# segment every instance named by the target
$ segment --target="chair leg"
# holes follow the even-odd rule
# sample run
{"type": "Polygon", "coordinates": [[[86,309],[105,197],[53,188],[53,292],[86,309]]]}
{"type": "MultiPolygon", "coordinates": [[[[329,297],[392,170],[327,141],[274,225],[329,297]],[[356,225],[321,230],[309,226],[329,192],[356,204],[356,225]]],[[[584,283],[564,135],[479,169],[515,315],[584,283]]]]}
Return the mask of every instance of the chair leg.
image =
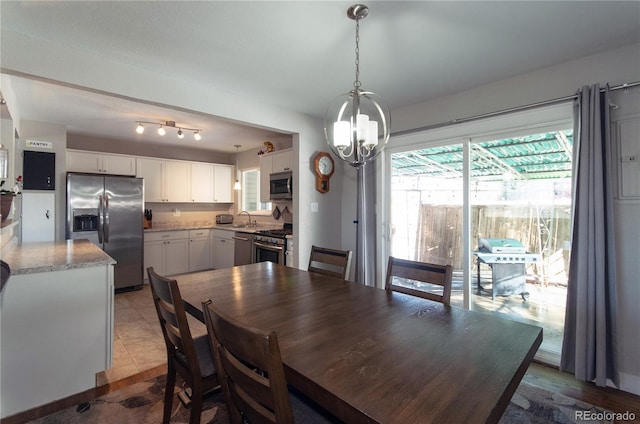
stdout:
{"type": "Polygon", "coordinates": [[[174,394],[174,389],[176,378],[176,371],[172,364],[171,359],[169,359],[168,366],[165,389],[164,403],[163,420],[163,424],[169,424],[170,422],[172,410],[172,405],[174,394]]]}
{"type": "Polygon", "coordinates": [[[190,417],[189,424],[200,424],[202,410],[203,404],[203,395],[202,390],[193,389],[192,393],[190,409],[191,409],[190,413],[190,417]]]}

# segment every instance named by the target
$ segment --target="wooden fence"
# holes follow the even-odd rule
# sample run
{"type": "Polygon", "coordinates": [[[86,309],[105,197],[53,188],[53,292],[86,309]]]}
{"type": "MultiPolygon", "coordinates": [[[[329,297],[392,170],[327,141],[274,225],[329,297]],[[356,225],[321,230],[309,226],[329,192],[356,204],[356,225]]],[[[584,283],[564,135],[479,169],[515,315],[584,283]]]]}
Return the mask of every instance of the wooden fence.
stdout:
{"type": "MultiPolygon", "coordinates": [[[[566,273],[568,269],[570,230],[570,206],[544,205],[535,207],[512,205],[477,205],[472,207],[472,247],[476,249],[479,238],[511,238],[521,241],[528,252],[542,254],[542,263],[529,266],[531,272],[539,276],[544,283],[552,282],[566,285],[566,273]]],[[[434,263],[450,264],[456,269],[462,269],[462,208],[458,206],[434,205],[422,205],[420,208],[418,230],[416,241],[417,260],[434,263]]]]}

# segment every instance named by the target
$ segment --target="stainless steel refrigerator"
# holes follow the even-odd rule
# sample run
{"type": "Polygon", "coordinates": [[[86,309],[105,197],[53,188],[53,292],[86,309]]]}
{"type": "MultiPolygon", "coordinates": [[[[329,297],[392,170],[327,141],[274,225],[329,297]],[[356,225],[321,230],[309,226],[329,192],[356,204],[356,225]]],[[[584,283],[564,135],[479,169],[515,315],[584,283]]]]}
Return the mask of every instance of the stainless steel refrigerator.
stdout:
{"type": "Polygon", "coordinates": [[[107,176],[92,174],[67,173],[66,239],[87,239],[99,246],[118,263],[114,266],[114,284],[116,289],[128,288],[143,285],[143,179],[123,176],[107,176]]]}

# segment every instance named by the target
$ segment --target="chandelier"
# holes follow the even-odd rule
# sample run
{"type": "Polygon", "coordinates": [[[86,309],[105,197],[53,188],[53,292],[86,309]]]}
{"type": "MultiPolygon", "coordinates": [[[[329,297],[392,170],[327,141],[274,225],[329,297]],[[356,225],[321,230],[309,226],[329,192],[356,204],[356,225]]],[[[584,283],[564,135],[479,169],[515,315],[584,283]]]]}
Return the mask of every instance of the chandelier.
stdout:
{"type": "Polygon", "coordinates": [[[193,131],[193,136],[196,141],[200,141],[202,137],[201,136],[201,130],[195,128],[177,127],[175,121],[164,121],[160,123],[144,121],[136,121],[137,125],[136,129],[136,133],[140,134],[144,133],[145,129],[143,124],[158,125],[157,133],[161,136],[163,136],[167,133],[165,128],[172,128],[177,129],[177,134],[178,138],[182,139],[184,138],[184,134],[183,130],[188,131],[193,131]]]}
{"type": "Polygon", "coordinates": [[[390,131],[390,116],[389,109],[381,98],[374,93],[363,89],[359,77],[360,70],[359,53],[359,21],[368,15],[369,10],[366,5],[357,4],[349,7],[347,14],[349,18],[356,21],[355,54],[355,80],[351,91],[336,98],[328,107],[325,116],[325,138],[332,152],[341,159],[353,166],[358,167],[376,158],[384,148],[388,140],[390,131]]]}

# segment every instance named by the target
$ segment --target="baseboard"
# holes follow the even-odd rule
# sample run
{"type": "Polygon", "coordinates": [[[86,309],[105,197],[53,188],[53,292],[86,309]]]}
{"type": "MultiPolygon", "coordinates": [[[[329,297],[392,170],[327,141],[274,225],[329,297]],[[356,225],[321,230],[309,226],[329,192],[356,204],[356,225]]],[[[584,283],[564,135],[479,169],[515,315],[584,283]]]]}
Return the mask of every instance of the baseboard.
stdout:
{"type": "Polygon", "coordinates": [[[619,373],[620,383],[619,389],[623,391],[631,393],[640,396],[640,376],[633,375],[625,373],[619,373]]]}

